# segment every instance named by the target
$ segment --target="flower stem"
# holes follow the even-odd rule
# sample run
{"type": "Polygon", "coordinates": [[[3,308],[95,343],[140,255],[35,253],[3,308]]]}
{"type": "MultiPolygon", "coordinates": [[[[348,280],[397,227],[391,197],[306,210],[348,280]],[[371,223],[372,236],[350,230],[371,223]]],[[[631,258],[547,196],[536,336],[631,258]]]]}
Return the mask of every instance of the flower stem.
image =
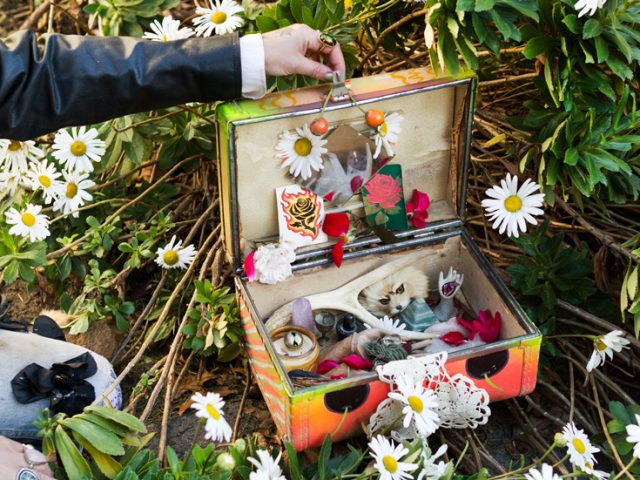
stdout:
{"type": "Polygon", "coordinates": [[[189,450],[189,454],[185,457],[184,463],[186,466],[186,464],[192,455],[193,457],[193,451],[197,442],[198,438],[202,431],[204,424],[206,421],[206,419],[200,419],[195,433],[192,442],[191,446],[189,450]]]}
{"type": "Polygon", "coordinates": [[[614,478],[614,480],[617,480],[627,473],[629,469],[633,466],[638,459],[637,457],[633,456],[631,460],[614,478]]]}

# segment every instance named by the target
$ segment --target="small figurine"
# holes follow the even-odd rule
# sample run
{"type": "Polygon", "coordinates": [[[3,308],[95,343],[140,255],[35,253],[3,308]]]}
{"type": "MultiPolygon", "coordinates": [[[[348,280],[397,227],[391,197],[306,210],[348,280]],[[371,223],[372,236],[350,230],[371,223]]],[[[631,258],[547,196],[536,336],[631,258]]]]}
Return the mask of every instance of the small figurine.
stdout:
{"type": "Polygon", "coordinates": [[[339,320],[336,326],[336,331],[339,341],[353,334],[364,330],[365,328],[364,324],[357,319],[353,314],[347,313],[339,320]]]}
{"type": "Polygon", "coordinates": [[[414,331],[424,331],[429,327],[438,321],[435,314],[423,298],[417,298],[412,300],[408,307],[398,316],[398,319],[405,324],[407,329],[414,331]]]}
{"type": "Polygon", "coordinates": [[[441,322],[447,321],[452,317],[456,316],[456,308],[454,304],[454,297],[460,289],[464,279],[464,275],[460,275],[451,266],[446,277],[444,277],[441,271],[439,275],[439,292],[441,299],[438,305],[433,309],[437,319],[441,322]]]}
{"type": "Polygon", "coordinates": [[[428,290],[428,280],[426,275],[414,267],[406,267],[391,274],[384,279],[380,280],[364,289],[360,295],[359,299],[363,306],[371,313],[379,317],[388,316],[395,316],[407,308],[412,299],[419,298],[423,299],[427,296],[428,290]]]}

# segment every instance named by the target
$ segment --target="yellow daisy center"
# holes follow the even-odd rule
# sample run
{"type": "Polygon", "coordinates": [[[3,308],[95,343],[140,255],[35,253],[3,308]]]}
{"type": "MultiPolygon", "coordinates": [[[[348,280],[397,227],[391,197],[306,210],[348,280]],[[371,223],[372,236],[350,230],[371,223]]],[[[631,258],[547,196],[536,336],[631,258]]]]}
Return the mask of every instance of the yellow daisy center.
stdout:
{"type": "Polygon", "coordinates": [[[77,193],[78,189],[77,185],[74,183],[68,183],[66,187],[66,194],[65,192],[66,197],[70,199],[74,197],[77,193]]]}
{"type": "Polygon", "coordinates": [[[411,408],[417,413],[421,413],[424,407],[422,400],[418,397],[414,395],[408,397],[408,403],[411,408]]]}
{"type": "Polygon", "coordinates": [[[8,150],[14,152],[20,150],[22,146],[21,143],[21,142],[13,140],[9,143],[8,150]]]}
{"type": "Polygon", "coordinates": [[[308,156],[312,149],[312,145],[311,141],[307,138],[300,138],[295,141],[294,148],[295,152],[300,156],[308,156]]]}
{"type": "Polygon", "coordinates": [[[218,410],[211,404],[207,404],[206,406],[206,410],[207,412],[213,419],[218,420],[220,419],[220,414],[218,410]]]}
{"type": "Polygon", "coordinates": [[[33,227],[36,222],[36,218],[33,214],[26,212],[22,213],[21,217],[22,221],[25,225],[29,227],[33,227]]]}
{"type": "Polygon", "coordinates": [[[225,22],[227,18],[227,14],[225,12],[221,11],[217,11],[211,15],[211,19],[212,23],[217,24],[221,24],[225,22]]]}
{"type": "Polygon", "coordinates": [[[579,439],[575,437],[572,441],[572,443],[577,452],[582,455],[586,452],[586,447],[584,443],[579,439]]]}
{"type": "Polygon", "coordinates": [[[388,455],[383,458],[383,464],[386,470],[392,474],[396,472],[398,468],[398,463],[396,459],[389,455],[388,455]]]}
{"type": "Polygon", "coordinates": [[[518,212],[522,207],[522,201],[520,197],[516,195],[511,195],[505,199],[504,204],[505,209],[509,212],[512,213],[518,212]]]}
{"type": "Polygon", "coordinates": [[[601,338],[597,338],[594,342],[595,346],[599,351],[603,351],[607,349],[607,345],[605,344],[601,338]]]}
{"type": "Polygon", "coordinates": [[[49,188],[51,185],[51,180],[48,176],[44,175],[40,175],[39,177],[38,175],[38,179],[40,183],[40,184],[46,188],[49,188]]]}
{"type": "Polygon", "coordinates": [[[87,149],[86,144],[81,141],[77,140],[72,143],[72,144],[70,148],[71,152],[74,156],[81,156],[85,154],[87,149]]]}
{"type": "Polygon", "coordinates": [[[386,136],[388,133],[388,127],[386,121],[379,126],[379,133],[382,137],[386,137],[386,136]]]}
{"type": "MultiPolygon", "coordinates": [[[[177,253],[173,250],[169,250],[163,255],[163,259],[166,264],[169,265],[173,265],[177,263],[179,259],[179,257],[177,253]]],[[[207,408],[208,410],[209,406],[209,404],[207,408]]]]}
{"type": "Polygon", "coordinates": [[[168,41],[167,40],[167,35],[165,34],[164,33],[162,37],[164,42],[168,41]]]}

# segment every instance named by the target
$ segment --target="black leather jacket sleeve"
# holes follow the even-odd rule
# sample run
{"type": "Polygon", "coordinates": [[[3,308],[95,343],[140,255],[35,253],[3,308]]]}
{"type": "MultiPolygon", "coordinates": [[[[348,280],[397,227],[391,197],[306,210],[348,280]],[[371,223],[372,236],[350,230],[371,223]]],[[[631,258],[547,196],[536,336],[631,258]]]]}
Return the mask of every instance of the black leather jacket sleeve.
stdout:
{"type": "Polygon", "coordinates": [[[242,88],[239,39],[237,35],[218,36],[211,38],[194,38],[164,43],[125,37],[100,37],[65,35],[52,35],[47,38],[43,48],[39,47],[32,31],[21,31],[0,42],[0,138],[26,140],[66,126],[91,124],[131,113],[161,108],[193,101],[206,102],[240,97],[242,88]]]}

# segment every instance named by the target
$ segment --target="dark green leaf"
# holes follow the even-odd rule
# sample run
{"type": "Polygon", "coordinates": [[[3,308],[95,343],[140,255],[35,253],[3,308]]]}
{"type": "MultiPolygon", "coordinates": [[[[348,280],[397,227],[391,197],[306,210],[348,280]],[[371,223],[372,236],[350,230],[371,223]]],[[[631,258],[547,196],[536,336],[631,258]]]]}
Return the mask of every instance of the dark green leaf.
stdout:
{"type": "Polygon", "coordinates": [[[585,22],[583,27],[582,36],[583,39],[588,39],[596,37],[600,35],[604,30],[602,25],[597,19],[591,18],[585,22]]]}

